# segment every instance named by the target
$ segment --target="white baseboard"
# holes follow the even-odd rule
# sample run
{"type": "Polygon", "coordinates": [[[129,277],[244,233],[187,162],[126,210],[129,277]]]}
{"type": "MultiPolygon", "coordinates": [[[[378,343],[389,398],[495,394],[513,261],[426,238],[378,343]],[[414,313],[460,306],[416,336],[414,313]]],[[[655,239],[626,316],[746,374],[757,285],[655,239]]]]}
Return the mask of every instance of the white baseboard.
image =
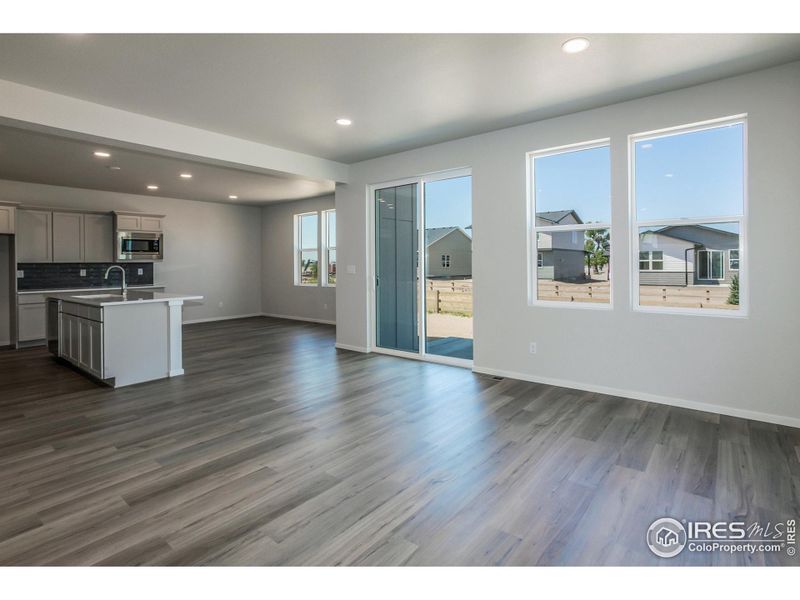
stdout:
{"type": "Polygon", "coordinates": [[[252,314],[247,314],[227,316],[212,317],[208,318],[196,319],[182,321],[184,325],[210,322],[230,320],[248,318],[262,316],[262,313],[250,313],[252,314]]]}
{"type": "Polygon", "coordinates": [[[493,376],[497,376],[543,384],[592,392],[696,410],[792,427],[800,428],[800,418],[784,416],[688,400],[642,392],[589,384],[574,381],[535,376],[523,373],[482,367],[473,367],[473,372],[493,376]]]}
{"type": "Polygon", "coordinates": [[[269,313],[261,313],[260,317],[261,316],[273,318],[292,320],[332,325],[336,324],[335,320],[330,320],[311,318],[296,316],[275,314],[269,313]]]}
{"type": "Polygon", "coordinates": [[[346,350],[363,353],[369,353],[370,351],[368,348],[359,346],[345,344],[337,343],[334,346],[338,349],[346,350]]]}

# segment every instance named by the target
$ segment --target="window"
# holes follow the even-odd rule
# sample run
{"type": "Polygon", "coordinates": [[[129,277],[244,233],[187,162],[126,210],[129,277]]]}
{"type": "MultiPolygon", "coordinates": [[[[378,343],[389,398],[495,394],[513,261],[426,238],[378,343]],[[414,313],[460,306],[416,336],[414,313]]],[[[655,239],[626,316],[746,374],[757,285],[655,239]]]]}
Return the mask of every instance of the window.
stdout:
{"type": "Polygon", "coordinates": [[[327,210],[322,212],[323,218],[323,257],[325,261],[325,270],[326,276],[323,278],[322,285],[327,286],[335,286],[336,282],[336,210],[327,210]]]}
{"type": "Polygon", "coordinates": [[[731,284],[737,285],[744,228],[746,177],[746,121],[742,116],[664,131],[630,136],[632,244],[638,253],[638,268],[633,267],[633,305],[638,310],[687,313],[739,315],[744,314],[746,294],[732,293],[731,284]]]}
{"type": "Polygon", "coordinates": [[[317,285],[319,280],[319,238],[318,227],[319,219],[318,214],[314,212],[295,215],[295,285],[317,285]]]}
{"type": "Polygon", "coordinates": [[[659,270],[663,270],[664,266],[663,255],[663,251],[645,251],[639,253],[639,269],[642,271],[659,270]]]}
{"type": "Polygon", "coordinates": [[[739,270],[739,249],[733,249],[729,251],[729,269],[737,271],[739,270]]]}
{"type": "Polygon", "coordinates": [[[724,252],[717,250],[700,250],[698,253],[698,267],[697,269],[698,279],[709,280],[722,280],[724,277],[724,271],[723,267],[724,259],[724,252]]]}
{"type": "Polygon", "coordinates": [[[530,250],[532,259],[535,253],[537,267],[530,270],[530,303],[536,305],[591,307],[611,305],[610,279],[611,233],[610,151],[608,139],[576,145],[529,153],[529,190],[531,239],[536,241],[530,250]]]}
{"type": "Polygon", "coordinates": [[[442,255],[441,256],[441,267],[449,269],[450,267],[450,255],[448,254],[444,254],[442,255]]]}

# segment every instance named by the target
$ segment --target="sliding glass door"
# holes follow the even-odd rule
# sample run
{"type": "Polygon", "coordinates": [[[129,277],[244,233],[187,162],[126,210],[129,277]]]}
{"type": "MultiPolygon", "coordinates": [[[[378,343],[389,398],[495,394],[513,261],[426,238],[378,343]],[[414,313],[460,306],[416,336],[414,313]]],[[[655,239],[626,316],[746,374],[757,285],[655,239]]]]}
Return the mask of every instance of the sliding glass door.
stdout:
{"type": "Polygon", "coordinates": [[[473,359],[472,311],[472,263],[471,176],[463,172],[421,178],[374,189],[375,241],[375,343],[378,349],[412,354],[459,364],[473,359]]]}
{"type": "Polygon", "coordinates": [[[429,354],[471,360],[473,356],[472,277],[472,238],[471,175],[424,182],[425,255],[425,297],[426,301],[425,338],[425,351],[429,354]]]}
{"type": "Polygon", "coordinates": [[[418,311],[418,211],[418,185],[414,183],[376,190],[375,197],[376,232],[376,342],[379,347],[410,352],[419,352],[418,311]]]}

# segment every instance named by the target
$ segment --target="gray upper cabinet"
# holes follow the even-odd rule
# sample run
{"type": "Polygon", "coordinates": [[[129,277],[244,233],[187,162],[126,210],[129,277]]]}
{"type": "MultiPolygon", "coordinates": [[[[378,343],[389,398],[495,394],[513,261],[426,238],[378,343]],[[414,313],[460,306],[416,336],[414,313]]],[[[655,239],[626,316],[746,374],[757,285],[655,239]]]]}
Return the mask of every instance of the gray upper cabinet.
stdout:
{"type": "Polygon", "coordinates": [[[70,211],[55,211],[24,209],[18,209],[17,214],[17,263],[44,262],[73,263],[104,262],[114,262],[113,218],[111,214],[85,213],[70,211]]]}
{"type": "Polygon", "coordinates": [[[79,263],[84,261],[84,215],[80,213],[68,212],[53,212],[52,217],[53,242],[52,246],[53,262],[79,263]]]}
{"type": "Polygon", "coordinates": [[[0,203],[0,234],[15,234],[15,223],[16,219],[15,214],[15,206],[0,203]]]}
{"type": "Polygon", "coordinates": [[[84,262],[114,262],[113,218],[110,214],[84,214],[84,262]]]}
{"type": "Polygon", "coordinates": [[[163,215],[150,215],[138,213],[133,213],[115,212],[116,226],[116,231],[143,231],[158,232],[162,231],[163,225],[163,215]]]}
{"type": "Polygon", "coordinates": [[[17,263],[53,262],[52,246],[52,221],[53,213],[49,211],[35,210],[25,210],[19,209],[17,213],[17,222],[16,241],[17,263]]]}

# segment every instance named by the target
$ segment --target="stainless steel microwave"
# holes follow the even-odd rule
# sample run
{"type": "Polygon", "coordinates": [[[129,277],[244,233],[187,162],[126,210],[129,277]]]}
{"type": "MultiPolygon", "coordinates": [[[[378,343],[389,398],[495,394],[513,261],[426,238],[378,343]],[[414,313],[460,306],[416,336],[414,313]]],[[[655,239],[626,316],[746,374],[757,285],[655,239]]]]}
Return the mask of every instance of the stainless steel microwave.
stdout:
{"type": "Polygon", "coordinates": [[[118,261],[156,261],[163,260],[163,233],[153,232],[119,231],[117,234],[117,244],[116,253],[118,261]]]}

